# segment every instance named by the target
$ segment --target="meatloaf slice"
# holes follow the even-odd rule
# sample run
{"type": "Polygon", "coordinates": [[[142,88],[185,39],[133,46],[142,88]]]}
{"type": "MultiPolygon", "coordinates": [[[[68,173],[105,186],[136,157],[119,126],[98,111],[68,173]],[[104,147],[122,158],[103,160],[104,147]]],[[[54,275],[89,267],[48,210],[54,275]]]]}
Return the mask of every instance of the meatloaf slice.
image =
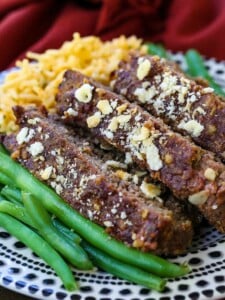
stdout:
{"type": "Polygon", "coordinates": [[[59,90],[57,97],[57,105],[58,113],[64,122],[71,124],[76,124],[88,130],[100,139],[105,141],[121,151],[130,154],[135,162],[143,169],[148,169],[152,178],[161,182],[167,186],[173,193],[177,197],[182,200],[188,200],[199,208],[208,221],[220,231],[225,233],[225,166],[220,162],[215,160],[215,155],[195,145],[188,139],[170,130],[161,120],[154,117],[145,111],[139,106],[130,102],[89,78],[78,72],[72,71],[67,71],[61,84],[59,90]]]}
{"type": "Polygon", "coordinates": [[[181,133],[190,136],[196,144],[217,154],[221,159],[225,159],[225,103],[220,97],[213,93],[213,89],[205,86],[189,78],[170,63],[156,56],[142,55],[144,56],[136,55],[130,55],[127,61],[122,61],[117,70],[112,77],[112,84],[114,91],[125,96],[129,101],[138,103],[153,115],[162,118],[164,122],[171,126],[173,130],[181,133]]]}
{"type": "MultiPolygon", "coordinates": [[[[108,144],[103,143],[93,136],[87,131],[77,127],[75,131],[75,141],[81,152],[87,153],[94,156],[94,159],[99,158],[103,170],[113,172],[118,177],[123,180],[134,183],[141,191],[145,197],[150,198],[154,197],[163,202],[164,206],[168,209],[173,211],[176,215],[185,216],[190,219],[194,227],[194,229],[199,230],[203,217],[198,208],[187,201],[180,201],[174,197],[170,191],[161,183],[151,180],[148,170],[142,170],[134,163],[129,155],[125,156],[124,154],[108,144]]],[[[67,129],[70,130],[70,134],[74,136],[74,130],[67,125],[67,129]]]]}
{"type": "Polygon", "coordinates": [[[76,146],[76,138],[70,136],[68,131],[62,126],[55,122],[52,118],[48,118],[45,111],[32,109],[27,110],[17,106],[14,110],[20,129],[18,133],[4,137],[4,144],[11,153],[13,158],[18,160],[22,164],[29,170],[39,179],[51,187],[67,202],[84,216],[105,227],[108,232],[113,236],[129,245],[145,251],[151,251],[158,254],[171,255],[185,252],[191,242],[193,234],[193,230],[191,221],[183,215],[174,213],[170,210],[165,208],[162,201],[151,199],[146,199],[136,186],[118,178],[113,172],[103,170],[101,161],[96,157],[83,152],[79,145],[79,139],[76,146]]]}

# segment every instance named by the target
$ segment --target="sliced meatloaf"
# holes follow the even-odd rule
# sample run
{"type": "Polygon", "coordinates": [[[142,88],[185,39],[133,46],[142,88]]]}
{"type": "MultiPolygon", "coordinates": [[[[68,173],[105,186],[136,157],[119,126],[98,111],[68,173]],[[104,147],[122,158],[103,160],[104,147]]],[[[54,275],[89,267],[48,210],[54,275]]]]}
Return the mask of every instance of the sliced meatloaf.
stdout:
{"type": "Polygon", "coordinates": [[[56,101],[58,113],[64,122],[80,126],[91,132],[100,139],[112,145],[116,148],[125,153],[129,153],[133,159],[140,167],[149,171],[152,178],[166,185],[176,197],[182,200],[187,200],[198,207],[208,221],[220,231],[225,233],[225,167],[221,162],[216,160],[214,154],[199,147],[194,144],[188,139],[179,134],[174,132],[159,119],[154,117],[137,105],[132,103],[105,87],[78,72],[72,71],[67,71],[60,86],[56,101]]]}
{"type": "MultiPolygon", "coordinates": [[[[125,155],[110,145],[102,142],[95,138],[87,131],[77,127],[75,131],[75,136],[76,144],[82,152],[88,153],[88,155],[93,155],[95,160],[97,157],[101,162],[102,168],[106,171],[110,170],[112,172],[118,177],[131,183],[137,185],[146,198],[156,198],[160,201],[163,201],[164,206],[177,214],[184,215],[190,219],[195,229],[199,231],[203,217],[202,215],[195,205],[193,205],[187,201],[180,201],[176,199],[165,185],[155,181],[151,180],[148,170],[142,170],[134,163],[129,155],[125,155]]],[[[70,130],[70,134],[74,136],[74,130],[67,125],[67,129],[70,130]]]]}
{"type": "Polygon", "coordinates": [[[153,115],[162,118],[164,122],[171,126],[173,130],[181,133],[190,136],[196,144],[217,154],[221,159],[225,159],[225,102],[220,97],[213,93],[213,89],[188,78],[185,74],[181,72],[172,64],[156,56],[145,55],[141,56],[136,54],[130,55],[127,61],[121,61],[118,69],[112,77],[112,84],[114,91],[123,95],[130,101],[138,103],[153,115]]]}
{"type": "Polygon", "coordinates": [[[16,159],[28,169],[39,179],[51,187],[67,202],[84,216],[105,227],[111,235],[129,245],[145,251],[151,251],[158,254],[171,255],[185,252],[191,242],[193,234],[193,229],[191,221],[184,214],[171,211],[164,206],[162,201],[155,199],[145,198],[138,188],[133,184],[121,179],[109,170],[102,168],[102,163],[93,152],[90,156],[87,151],[83,151],[81,138],[72,137],[67,129],[47,116],[45,110],[25,109],[18,106],[13,109],[20,129],[17,133],[4,137],[4,144],[11,153],[12,157],[16,159]]]}

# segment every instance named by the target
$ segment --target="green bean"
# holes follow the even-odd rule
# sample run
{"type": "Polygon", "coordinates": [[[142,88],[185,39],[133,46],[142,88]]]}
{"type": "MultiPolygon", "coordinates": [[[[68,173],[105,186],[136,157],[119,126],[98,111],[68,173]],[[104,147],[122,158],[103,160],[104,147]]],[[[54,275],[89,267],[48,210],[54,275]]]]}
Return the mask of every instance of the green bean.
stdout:
{"type": "Polygon", "coordinates": [[[4,185],[9,185],[13,186],[14,184],[12,180],[7,176],[4,174],[0,172],[0,183],[4,185]]]}
{"type": "Polygon", "coordinates": [[[2,201],[6,201],[5,197],[3,197],[0,193],[0,203],[2,201]]]}
{"type": "Polygon", "coordinates": [[[207,80],[210,87],[212,87],[216,93],[222,96],[225,96],[225,92],[224,91],[214,80],[210,75],[205,67],[203,59],[199,53],[194,49],[191,49],[187,51],[185,55],[185,59],[188,67],[188,71],[191,76],[196,77],[201,77],[207,80]]]}
{"type": "Polygon", "coordinates": [[[76,234],[76,233],[72,231],[61,223],[58,219],[54,218],[52,218],[52,222],[56,229],[60,231],[64,236],[71,240],[71,241],[79,244],[81,241],[81,240],[80,236],[76,234]]]}
{"type": "Polygon", "coordinates": [[[24,205],[28,214],[31,218],[40,235],[54,248],[69,261],[72,265],[84,270],[88,270],[92,269],[92,264],[88,257],[86,253],[78,244],[70,242],[69,240],[64,239],[60,233],[56,230],[51,221],[51,219],[47,212],[42,205],[40,201],[35,198],[29,193],[22,192],[22,197],[24,205]]]}
{"type": "Polygon", "coordinates": [[[167,281],[155,275],[146,272],[136,267],[122,262],[108,255],[84,241],[82,241],[81,244],[85,250],[89,255],[95,265],[108,272],[121,278],[147,287],[148,288],[156,290],[161,292],[164,288],[167,281]]]}
{"type": "Polygon", "coordinates": [[[154,55],[158,55],[159,57],[166,58],[167,58],[168,60],[169,56],[166,50],[162,45],[163,44],[159,44],[149,43],[147,45],[147,50],[149,54],[154,55]]]}
{"type": "Polygon", "coordinates": [[[159,257],[148,253],[143,253],[135,249],[128,247],[121,242],[117,241],[109,236],[102,227],[101,227],[82,216],[61,199],[54,191],[42,183],[24,168],[13,160],[8,156],[0,153],[0,171],[4,173],[12,179],[17,187],[31,193],[40,201],[46,209],[57,217],[65,224],[72,229],[91,244],[112,256],[122,261],[136,266],[160,276],[173,277],[184,275],[188,273],[191,269],[186,265],[177,265],[159,257]]]}
{"type": "Polygon", "coordinates": [[[3,144],[0,144],[0,152],[4,153],[5,154],[9,154],[8,150],[5,148],[3,144]]]}
{"type": "MultiPolygon", "coordinates": [[[[10,201],[18,205],[23,205],[22,202],[22,198],[21,191],[18,189],[14,187],[9,186],[5,186],[1,191],[1,194],[10,201]]],[[[61,232],[64,236],[65,238],[69,238],[71,240],[76,243],[80,243],[81,239],[79,236],[63,225],[60,221],[53,217],[52,222],[55,228],[61,232]]]]}
{"type": "Polygon", "coordinates": [[[47,242],[36,233],[29,228],[25,225],[14,218],[4,213],[0,213],[0,226],[2,227],[12,235],[22,242],[31,249],[40,257],[50,266],[54,269],[56,273],[61,279],[66,289],[70,291],[77,289],[77,286],[71,270],[62,258],[47,242]]]}
{"type": "MultiPolygon", "coordinates": [[[[19,204],[7,201],[7,200],[0,196],[0,212],[6,213],[29,226],[36,230],[38,233],[38,229],[35,225],[25,209],[24,206],[19,204]]],[[[81,239],[78,235],[73,232],[72,232],[67,228],[59,221],[54,218],[55,222],[52,222],[56,229],[62,234],[65,239],[68,239],[74,243],[80,243],[81,239]]]]}
{"type": "Polygon", "coordinates": [[[112,256],[126,263],[137,266],[155,274],[161,276],[170,277],[174,277],[183,275],[187,274],[190,270],[188,266],[184,265],[180,266],[173,264],[159,257],[149,253],[143,253],[133,248],[129,248],[124,244],[114,239],[107,234],[103,228],[92,222],[84,218],[77,212],[71,209],[71,207],[59,199],[54,199],[49,200],[44,203],[45,206],[68,226],[72,228],[82,237],[87,240],[91,244],[112,256]]]}
{"type": "Polygon", "coordinates": [[[30,217],[27,213],[24,207],[8,201],[6,200],[4,200],[0,202],[0,212],[9,214],[11,216],[28,225],[31,227],[35,228],[35,226],[30,217]]]}
{"type": "Polygon", "coordinates": [[[1,191],[1,195],[2,195],[10,201],[15,203],[19,205],[22,205],[22,199],[21,192],[19,189],[7,185],[3,187],[1,191]]]}
{"type": "MultiPolygon", "coordinates": [[[[0,183],[4,185],[12,185],[13,187],[13,183],[9,178],[9,177],[4,174],[0,173],[0,183]]],[[[3,144],[0,144],[0,152],[4,154],[8,155],[9,153],[6,148],[5,148],[3,144]]]]}

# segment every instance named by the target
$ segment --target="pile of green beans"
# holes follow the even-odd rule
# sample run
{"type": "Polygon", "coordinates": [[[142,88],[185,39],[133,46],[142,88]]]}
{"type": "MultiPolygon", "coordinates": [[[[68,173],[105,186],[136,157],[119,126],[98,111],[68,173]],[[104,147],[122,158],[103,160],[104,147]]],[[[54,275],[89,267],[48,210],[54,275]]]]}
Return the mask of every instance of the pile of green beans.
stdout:
{"type": "Polygon", "coordinates": [[[122,278],[158,291],[162,291],[167,281],[161,277],[175,277],[187,274],[190,270],[186,264],[180,265],[174,264],[164,259],[149,253],[144,253],[133,248],[128,247],[124,244],[114,239],[107,234],[103,228],[85,218],[73,209],[57,195],[54,191],[38,180],[27,170],[12,159],[0,149],[0,183],[1,181],[1,174],[5,176],[5,181],[8,180],[14,185],[7,185],[1,190],[0,213],[0,225],[20,240],[29,247],[47,262],[56,272],[68,290],[77,288],[77,285],[69,267],[65,262],[64,259],[71,264],[80,269],[91,269],[93,264],[100,267],[104,270],[122,278]],[[43,249],[36,249],[37,242],[34,242],[36,235],[40,239],[45,241],[43,249]],[[21,232],[25,231],[25,226],[28,230],[33,232],[31,241],[29,234],[18,234],[18,228],[22,228],[21,232]],[[52,260],[50,258],[52,252],[60,258],[52,260]],[[13,227],[7,224],[13,221],[13,227]],[[61,263],[63,271],[59,271],[61,263]],[[49,214],[55,215],[53,219],[49,214]]]}
{"type": "Polygon", "coordinates": [[[21,222],[7,214],[0,212],[0,225],[19,240],[23,242],[27,246],[34,251],[37,255],[45,260],[49,266],[50,266],[54,269],[56,273],[61,279],[66,289],[71,291],[77,288],[77,286],[72,273],[69,267],[61,257],[47,242],[31,229],[25,225],[21,222]]]}
{"type": "MultiPolygon", "coordinates": [[[[225,92],[224,91],[215,81],[209,73],[206,68],[202,57],[199,52],[194,49],[190,49],[185,53],[184,57],[188,68],[186,72],[189,76],[196,77],[200,77],[204,79],[208,82],[209,86],[213,88],[215,93],[223,97],[225,96],[225,92]]],[[[166,50],[163,46],[164,45],[160,44],[148,43],[147,45],[148,53],[152,55],[157,55],[162,58],[171,59],[171,58],[166,50]]]]}

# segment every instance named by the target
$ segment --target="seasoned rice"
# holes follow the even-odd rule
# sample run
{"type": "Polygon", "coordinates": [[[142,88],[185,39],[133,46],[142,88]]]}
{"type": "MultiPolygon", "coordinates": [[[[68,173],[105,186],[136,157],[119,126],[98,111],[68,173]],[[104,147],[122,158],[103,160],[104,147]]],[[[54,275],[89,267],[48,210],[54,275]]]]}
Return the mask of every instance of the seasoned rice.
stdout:
{"type": "Polygon", "coordinates": [[[77,33],[75,33],[72,40],[66,42],[58,49],[52,49],[40,54],[29,52],[26,58],[16,63],[18,69],[7,75],[4,83],[0,88],[0,132],[10,132],[16,129],[15,120],[11,108],[15,105],[28,105],[32,104],[39,105],[44,104],[48,110],[54,110],[55,104],[55,97],[58,86],[62,78],[64,72],[68,69],[75,69],[103,83],[108,84],[110,73],[117,68],[119,61],[125,58],[131,50],[138,50],[144,53],[146,52],[146,47],[142,45],[142,41],[134,36],[127,38],[123,36],[116,38],[111,41],[103,42],[99,38],[94,36],[82,37],[77,33]]]}

